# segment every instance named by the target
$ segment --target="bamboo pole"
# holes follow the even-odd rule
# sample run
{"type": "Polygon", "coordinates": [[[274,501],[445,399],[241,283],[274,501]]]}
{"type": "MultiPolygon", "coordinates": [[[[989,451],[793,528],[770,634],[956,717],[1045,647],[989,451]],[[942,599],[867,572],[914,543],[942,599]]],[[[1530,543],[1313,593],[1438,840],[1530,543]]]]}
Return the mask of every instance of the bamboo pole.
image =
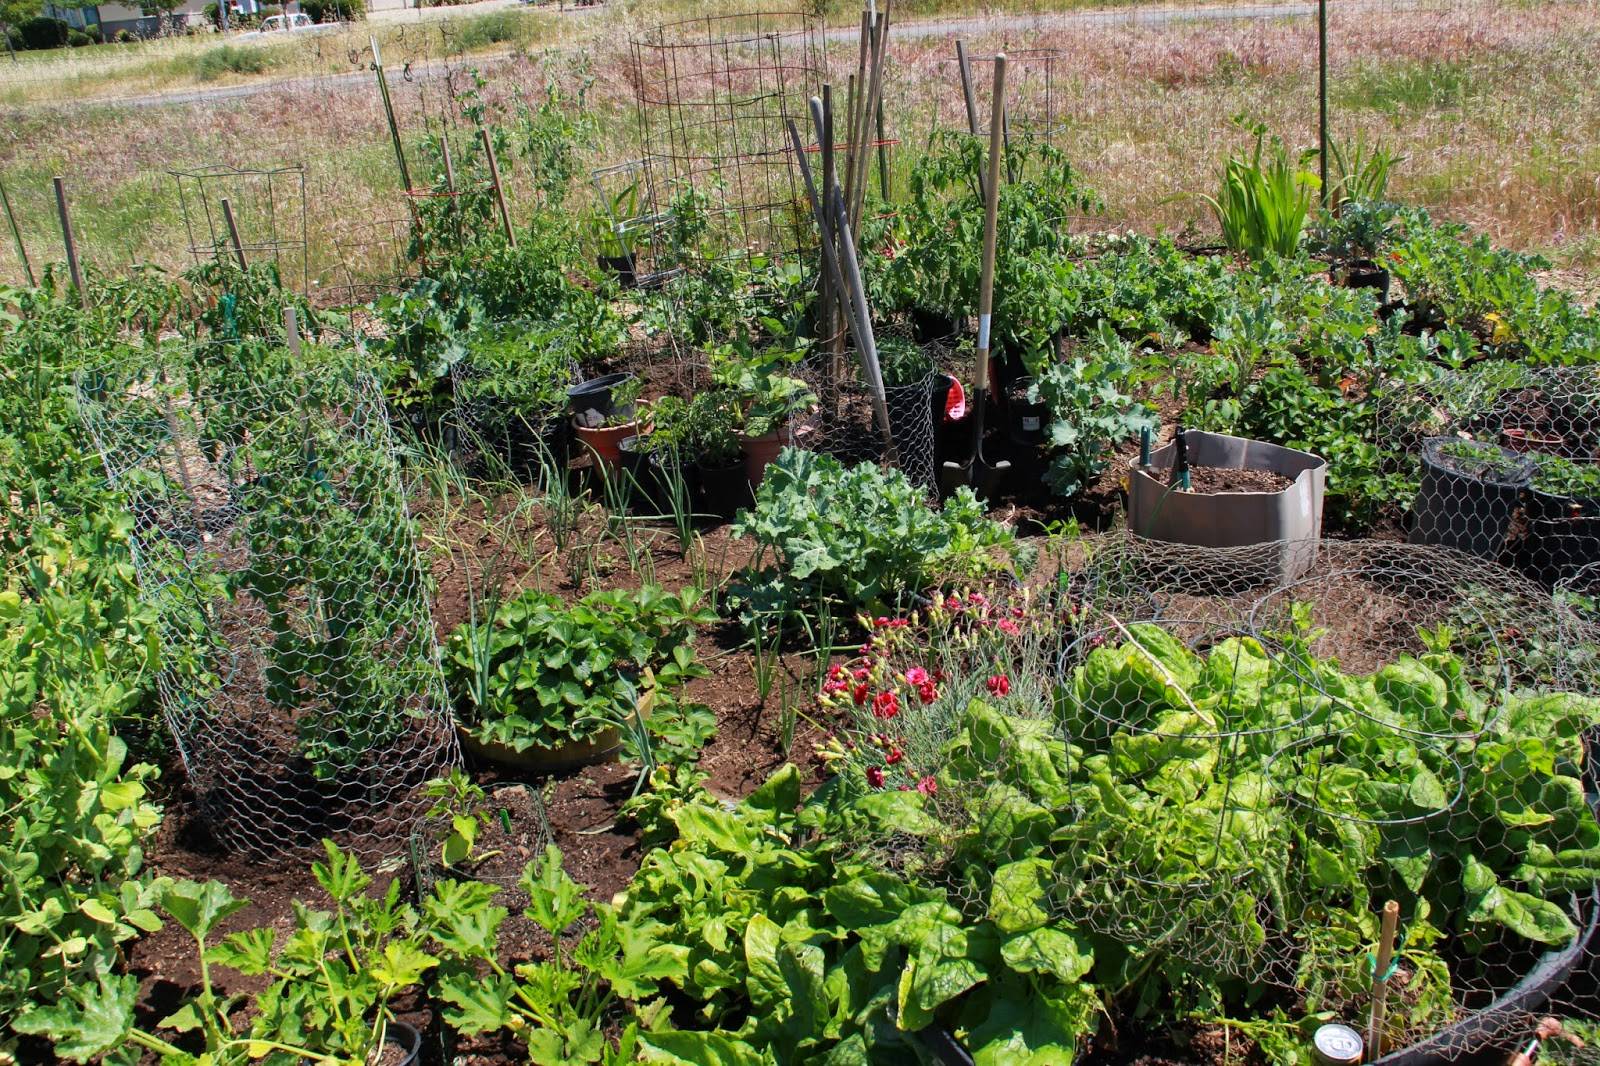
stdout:
{"type": "Polygon", "coordinates": [[[56,175],[52,180],[58,209],[58,213],[71,281],[81,306],[87,306],[87,297],[85,293],[76,244],[63,178],[56,175]]]}
{"type": "MultiPolygon", "coordinates": [[[[844,349],[843,318],[836,300],[836,288],[825,280],[820,293],[819,321],[830,346],[829,367],[830,402],[833,414],[838,415],[839,385],[843,376],[843,355],[844,349]]],[[[831,188],[836,181],[836,167],[831,84],[822,88],[822,102],[823,122],[819,134],[819,145],[822,157],[822,183],[824,189],[831,188]]],[[[831,225],[821,224],[819,236],[824,246],[822,253],[824,258],[837,252],[831,225]]],[[[818,217],[821,223],[826,222],[826,214],[818,217]]],[[[824,279],[828,275],[824,266],[824,279]]]]}
{"type": "Polygon", "coordinates": [[[506,238],[510,247],[515,249],[518,244],[510,218],[507,204],[501,180],[491,134],[486,127],[480,127],[479,131],[486,155],[490,172],[493,190],[506,238]]]}
{"type": "Polygon", "coordinates": [[[1373,977],[1372,1002],[1366,1047],[1367,1061],[1374,1061],[1382,1056],[1381,1048],[1389,977],[1399,913],[1399,903],[1390,899],[1385,905],[1382,918],[1380,938],[1373,977]]]}
{"type": "Polygon", "coordinates": [[[28,286],[33,288],[37,284],[19,227],[17,222],[4,184],[0,182],[0,203],[3,207],[11,233],[15,250],[25,275],[28,286]]]}
{"type": "MultiPolygon", "coordinates": [[[[970,135],[976,139],[979,134],[979,127],[976,100],[971,74],[971,68],[964,41],[957,38],[956,47],[959,73],[970,135]]],[[[986,177],[981,166],[977,176],[980,197],[987,201],[986,177]]]]}

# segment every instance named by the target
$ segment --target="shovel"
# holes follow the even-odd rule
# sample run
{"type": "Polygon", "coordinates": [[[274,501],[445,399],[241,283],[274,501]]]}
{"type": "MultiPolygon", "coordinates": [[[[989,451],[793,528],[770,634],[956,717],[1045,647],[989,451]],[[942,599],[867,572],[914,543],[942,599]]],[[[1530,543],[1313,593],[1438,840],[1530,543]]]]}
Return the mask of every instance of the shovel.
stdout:
{"type": "Polygon", "coordinates": [[[964,462],[945,461],[940,481],[947,492],[962,485],[976,486],[981,493],[987,493],[1011,467],[1009,461],[991,462],[985,457],[983,443],[985,415],[988,399],[994,267],[996,255],[999,177],[1004,119],[1004,90],[1006,59],[1004,53],[994,56],[994,91],[992,104],[986,179],[983,186],[985,198],[984,234],[979,297],[979,325],[972,401],[973,439],[969,456],[964,462]]]}

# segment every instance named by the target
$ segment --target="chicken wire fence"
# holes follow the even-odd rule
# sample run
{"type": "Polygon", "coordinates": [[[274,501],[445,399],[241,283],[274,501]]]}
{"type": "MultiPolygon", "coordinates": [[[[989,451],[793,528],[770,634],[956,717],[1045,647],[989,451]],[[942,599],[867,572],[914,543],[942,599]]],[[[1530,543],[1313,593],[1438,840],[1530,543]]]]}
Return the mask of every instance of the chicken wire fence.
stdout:
{"type": "Polygon", "coordinates": [[[158,680],[161,703],[204,825],[224,844],[256,859],[313,850],[325,836],[368,855],[398,849],[417,814],[417,787],[459,760],[435,642],[428,590],[381,390],[367,372],[340,359],[307,366],[280,350],[234,344],[141,352],[82,376],[79,389],[83,413],[114,487],[124,495],[133,518],[133,551],[142,596],[158,614],[164,666],[158,680]]]}
{"type": "Polygon", "coordinates": [[[1314,565],[1294,581],[1276,577],[1281,544],[1224,550],[1168,545],[1116,533],[1082,542],[1078,561],[1047,591],[1000,587],[939,597],[912,623],[917,658],[900,658],[891,629],[861,662],[937,688],[862,727],[858,759],[893,758],[864,772],[867,787],[892,788],[901,766],[912,766],[903,789],[938,768],[938,788],[921,787],[940,830],[863,837],[861,846],[874,860],[943,885],[972,919],[1018,920],[998,888],[1028,884],[1032,918],[1092,939],[1096,956],[1126,957],[1134,977],[1160,973],[1174,998],[1196,977],[1254,988],[1245,1013],[1262,1019],[1336,1021],[1368,1033],[1376,1003],[1374,961],[1385,903],[1398,904],[1398,930],[1371,1057],[1413,1047],[1447,1059],[1528,1036],[1540,1014],[1590,1015],[1600,919],[1600,836],[1588,750],[1599,715],[1593,604],[1560,597],[1515,571],[1453,548],[1374,541],[1322,542],[1314,565]],[[955,872],[976,847],[999,852],[993,883],[955,872]]]}
{"type": "Polygon", "coordinates": [[[1465,371],[1441,373],[1417,384],[1387,384],[1378,409],[1378,445],[1388,472],[1415,479],[1416,492],[1409,502],[1408,537],[1415,543],[1440,545],[1509,564],[1546,586],[1560,584],[1600,557],[1600,378],[1591,367],[1537,368],[1496,362],[1465,371]]]}

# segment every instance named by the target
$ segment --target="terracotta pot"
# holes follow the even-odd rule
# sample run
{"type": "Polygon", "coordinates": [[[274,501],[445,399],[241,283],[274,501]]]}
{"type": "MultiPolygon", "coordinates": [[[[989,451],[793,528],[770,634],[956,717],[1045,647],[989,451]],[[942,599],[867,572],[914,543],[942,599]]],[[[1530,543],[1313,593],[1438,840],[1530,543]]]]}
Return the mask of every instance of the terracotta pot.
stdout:
{"type": "Polygon", "coordinates": [[[602,730],[586,740],[558,745],[553,748],[533,747],[521,752],[505,745],[478,740],[465,727],[457,726],[458,735],[463,751],[477,759],[503,766],[543,774],[554,774],[610,760],[620,752],[622,741],[621,729],[613,726],[602,730]]]}
{"type": "Polygon", "coordinates": [[[786,424],[781,428],[761,437],[740,437],[744,453],[746,478],[753,489],[759,486],[764,478],[765,471],[768,465],[776,459],[782,450],[791,440],[790,426],[786,424]]]}
{"type": "Polygon", "coordinates": [[[573,425],[574,433],[583,446],[595,455],[599,463],[610,471],[617,471],[621,464],[621,442],[626,438],[638,435],[646,431],[637,420],[620,426],[592,428],[583,426],[574,421],[573,425]]]}

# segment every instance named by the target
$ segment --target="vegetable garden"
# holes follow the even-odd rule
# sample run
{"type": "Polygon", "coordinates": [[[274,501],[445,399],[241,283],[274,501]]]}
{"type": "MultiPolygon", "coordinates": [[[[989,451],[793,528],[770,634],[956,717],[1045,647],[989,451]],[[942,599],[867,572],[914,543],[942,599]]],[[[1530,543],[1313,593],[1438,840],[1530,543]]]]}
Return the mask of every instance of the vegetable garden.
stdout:
{"type": "Polygon", "coordinates": [[[681,155],[588,174],[582,100],[497,117],[469,87],[458,103],[484,130],[475,153],[432,138],[409,149],[429,188],[407,198],[415,281],[360,306],[318,307],[235,240],[186,273],[50,266],[37,286],[0,289],[5,576],[0,743],[0,1061],[194,1064],[615,1063],[1422,1063],[1523,1052],[1579,1062],[1600,986],[1600,789],[1589,751],[1600,716],[1600,312],[1539,280],[1541,262],[1388,196],[1404,146],[1330,144],[1325,168],[1259,127],[1199,197],[1216,224],[1208,243],[1096,230],[1097,192],[1045,133],[1005,121],[1005,57],[961,55],[969,125],[936,133],[896,189],[875,118],[889,19],[864,13],[859,80],[770,114],[760,79],[725,86],[752,109],[686,124],[699,99],[661,100],[681,155]],[[514,221],[504,208],[494,151],[536,153],[540,210],[514,221]]]}

